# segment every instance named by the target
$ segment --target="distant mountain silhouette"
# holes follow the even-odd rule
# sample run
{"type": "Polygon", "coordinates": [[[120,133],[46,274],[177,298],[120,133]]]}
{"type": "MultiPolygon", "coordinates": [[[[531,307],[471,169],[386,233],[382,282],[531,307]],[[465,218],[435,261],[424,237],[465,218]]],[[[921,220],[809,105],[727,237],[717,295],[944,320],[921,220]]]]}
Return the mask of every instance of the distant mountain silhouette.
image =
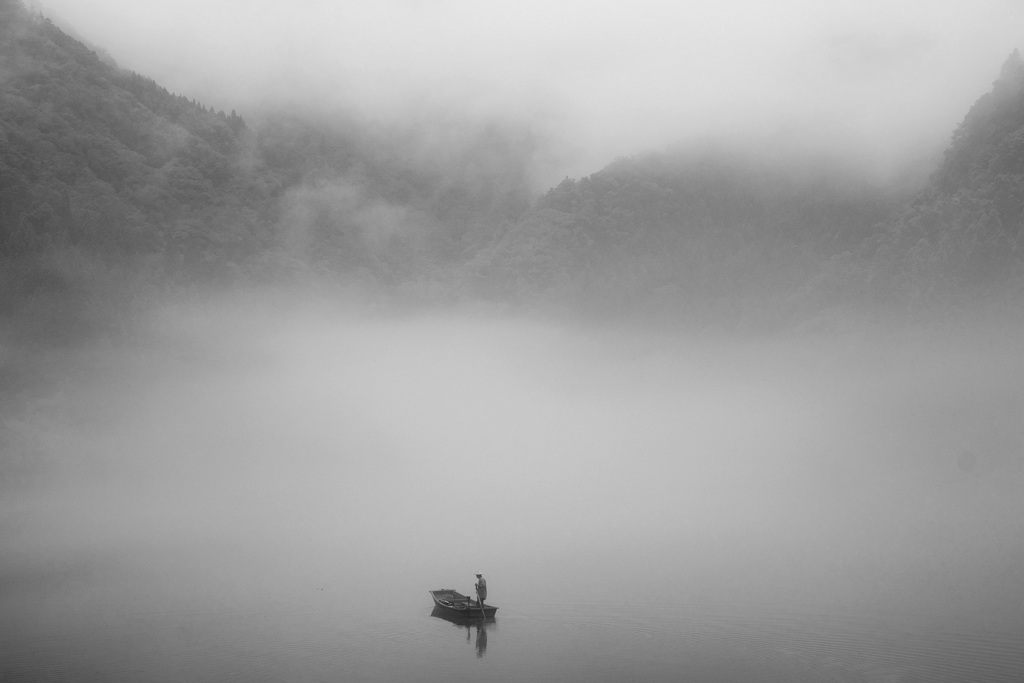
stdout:
{"type": "Polygon", "coordinates": [[[876,308],[898,317],[999,299],[1011,306],[1024,299],[1024,66],[1018,52],[1010,56],[994,85],[969,111],[926,189],[909,197],[830,165],[766,160],[734,151],[668,152],[621,159],[585,178],[564,181],[535,200],[531,195],[528,163],[539,142],[529,133],[485,123],[445,142],[428,144],[416,132],[290,112],[247,117],[215,110],[103,58],[15,0],[0,0],[0,318],[35,321],[33,334],[70,338],[110,325],[146,293],[168,287],[293,283],[321,279],[415,301],[479,299],[506,306],[552,307],[574,314],[675,320],[699,326],[778,328],[876,308]]]}
{"type": "Polygon", "coordinates": [[[1019,316],[1024,296],[1024,66],[1016,50],[1003,67],[992,91],[979,99],[954,134],[943,162],[922,192],[905,195],[828,164],[757,160],[757,156],[720,151],[654,154],[619,160],[585,179],[567,179],[544,195],[531,211],[475,256],[471,269],[492,298],[548,298],[568,307],[615,315],[637,315],[747,328],[773,328],[871,311],[909,319],[937,314],[956,314],[975,306],[1006,305],[1019,316]]]}
{"type": "Polygon", "coordinates": [[[968,303],[976,301],[978,293],[994,293],[1009,301],[1020,301],[1024,294],[1024,112],[1024,63],[1016,49],[1004,64],[992,90],[975,103],[955,132],[943,161],[927,190],[902,207],[868,246],[866,256],[884,265],[902,284],[901,293],[909,306],[925,304],[968,303]]]}

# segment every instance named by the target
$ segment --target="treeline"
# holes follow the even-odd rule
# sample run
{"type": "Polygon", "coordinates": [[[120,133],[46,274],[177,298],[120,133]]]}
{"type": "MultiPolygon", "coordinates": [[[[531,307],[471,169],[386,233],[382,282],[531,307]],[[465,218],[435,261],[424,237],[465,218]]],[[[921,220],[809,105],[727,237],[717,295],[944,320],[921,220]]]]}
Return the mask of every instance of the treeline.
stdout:
{"type": "Polygon", "coordinates": [[[13,0],[2,0],[3,21],[0,25],[0,73],[3,77],[0,106],[0,210],[0,255],[26,257],[64,246],[77,246],[111,255],[130,255],[159,252],[171,255],[168,263],[197,256],[209,244],[216,244],[227,255],[262,249],[257,212],[269,193],[245,165],[247,128],[239,116],[213,113],[200,104],[169,93],[148,79],[111,67],[40,15],[32,16],[13,0]]]}
{"type": "Polygon", "coordinates": [[[467,269],[482,291],[493,298],[539,300],[600,315],[656,317],[702,326],[759,329],[811,324],[830,325],[837,320],[875,313],[908,320],[961,315],[986,306],[1016,317],[1024,312],[1024,65],[1015,50],[1003,67],[991,91],[977,102],[957,129],[942,163],[921,192],[907,196],[833,167],[774,163],[722,152],[656,154],[620,160],[581,181],[567,179],[544,195],[532,210],[474,256],[467,269]]]}
{"type": "Polygon", "coordinates": [[[358,125],[342,118],[326,119],[280,112],[260,118],[257,125],[169,91],[144,76],[116,67],[16,0],[0,1],[0,316],[32,316],[59,300],[54,314],[75,335],[73,320],[88,321],[100,315],[80,301],[116,316],[127,290],[327,278],[357,281],[369,287],[390,287],[454,263],[475,244],[482,225],[515,219],[530,206],[529,156],[536,141],[527,133],[483,124],[430,146],[413,132],[358,125]]]}
{"type": "Polygon", "coordinates": [[[714,152],[695,154],[661,154],[619,160],[581,181],[567,179],[540,198],[535,208],[477,255],[472,266],[486,291],[495,297],[550,296],[573,308],[598,314],[654,316],[722,326],[775,324],[771,320],[793,319],[805,302],[804,286],[826,259],[857,246],[871,227],[891,212],[897,198],[855,177],[821,168],[821,173],[780,171],[779,167],[714,152]]]}
{"type": "Polygon", "coordinates": [[[554,307],[573,314],[649,318],[739,329],[773,329],[876,310],[904,318],[1001,301],[1012,308],[1024,300],[1024,255],[1020,247],[1024,217],[1024,64],[1016,51],[954,134],[944,160],[923,192],[909,197],[827,164],[781,164],[733,152],[675,152],[620,159],[586,178],[566,180],[535,199],[529,169],[542,143],[531,132],[492,125],[399,129],[293,112],[245,116],[217,111],[108,62],[15,0],[0,0],[0,319],[34,321],[35,335],[72,338],[115,321],[148,291],[179,287],[325,280],[410,300],[481,299],[506,306],[554,307]]]}
{"type": "Polygon", "coordinates": [[[907,307],[936,306],[950,302],[969,305],[982,293],[995,293],[1010,303],[1024,301],[1024,120],[1024,61],[1016,49],[1004,64],[992,90],[977,101],[952,136],[951,144],[929,187],[880,226],[881,230],[865,246],[863,257],[885,265],[894,289],[907,307]]]}

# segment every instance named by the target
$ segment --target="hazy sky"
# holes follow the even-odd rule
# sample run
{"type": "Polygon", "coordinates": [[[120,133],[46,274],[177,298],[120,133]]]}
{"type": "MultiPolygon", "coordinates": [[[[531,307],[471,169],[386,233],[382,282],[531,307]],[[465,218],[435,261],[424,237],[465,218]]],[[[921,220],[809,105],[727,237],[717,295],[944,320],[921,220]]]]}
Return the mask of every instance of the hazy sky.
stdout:
{"type": "Polygon", "coordinates": [[[531,124],[557,142],[570,174],[590,173],[614,156],[710,136],[755,137],[785,148],[796,139],[817,150],[844,149],[879,167],[944,142],[975,99],[988,90],[1002,62],[1015,47],[1024,47],[1024,0],[724,0],[708,2],[657,0],[362,0],[174,0],[44,0],[43,5],[109,52],[121,65],[154,77],[171,90],[244,115],[265,98],[344,108],[379,118],[491,114],[531,124]]]}

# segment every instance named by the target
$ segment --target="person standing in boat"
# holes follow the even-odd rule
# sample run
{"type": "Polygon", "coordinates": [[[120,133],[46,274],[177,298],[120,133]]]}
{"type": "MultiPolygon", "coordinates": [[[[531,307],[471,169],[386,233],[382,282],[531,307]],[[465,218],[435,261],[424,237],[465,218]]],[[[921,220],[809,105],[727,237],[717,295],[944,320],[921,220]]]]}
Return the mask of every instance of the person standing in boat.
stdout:
{"type": "Polygon", "coordinates": [[[476,573],[477,581],[475,587],[479,603],[482,607],[487,596],[487,585],[485,580],[480,573],[476,573]]]}

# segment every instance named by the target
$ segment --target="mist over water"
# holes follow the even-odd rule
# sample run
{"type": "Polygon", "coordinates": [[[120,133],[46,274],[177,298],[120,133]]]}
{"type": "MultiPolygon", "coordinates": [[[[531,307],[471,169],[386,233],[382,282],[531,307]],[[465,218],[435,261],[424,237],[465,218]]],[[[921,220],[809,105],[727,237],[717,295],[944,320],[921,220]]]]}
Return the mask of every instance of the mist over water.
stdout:
{"type": "Polygon", "coordinates": [[[1024,681],[1024,362],[1019,325],[982,323],[983,309],[1013,316],[1020,289],[1014,249],[1013,138],[1011,101],[1001,102],[1017,69],[1021,3],[838,2],[620,3],[322,2],[51,0],[28,3],[89,42],[87,49],[14,9],[7,60],[1,217],[16,228],[4,242],[0,328],[0,681],[268,681],[1024,681]],[[472,592],[475,571],[487,576],[496,620],[453,624],[431,615],[430,588],[472,592]],[[465,310],[398,312],[353,304],[359,296],[409,307],[456,299],[465,310]],[[777,334],[690,333],[712,319],[745,331],[796,325],[777,334]],[[495,313],[477,295],[503,306],[549,306],[549,317],[495,313]],[[94,48],[138,76],[106,70],[88,54],[94,48]],[[891,328],[845,314],[916,318],[891,328]],[[943,328],[924,319],[959,314],[975,320],[943,328]],[[247,293],[217,298],[214,281],[247,293]],[[908,199],[934,170],[931,193],[908,199]],[[567,319],[583,309],[605,322],[567,319]],[[952,131],[959,141],[937,165],[952,131]]]}
{"type": "MultiPolygon", "coordinates": [[[[469,593],[475,571],[486,575],[500,613],[490,649],[526,615],[598,605],[616,609],[700,609],[725,605],[732,614],[777,609],[803,614],[882,614],[1002,633],[1023,612],[1019,589],[1024,563],[1024,360],[996,334],[879,344],[793,337],[756,341],[686,338],[477,315],[391,317],[332,313],[321,307],[269,312],[228,307],[166,307],[152,326],[159,344],[98,351],[58,394],[12,426],[37,450],[46,466],[5,485],[2,500],[2,629],[11,647],[4,668],[39,673],[55,667],[101,674],[127,667],[141,680],[173,679],[182,672],[211,679],[259,652],[268,671],[315,677],[277,649],[307,637],[313,623],[343,650],[371,637],[376,619],[429,613],[428,589],[450,587],[469,593]]],[[[506,658],[530,657],[529,642],[501,650],[506,658]]],[[[333,673],[360,671],[350,658],[333,673]]]]}

